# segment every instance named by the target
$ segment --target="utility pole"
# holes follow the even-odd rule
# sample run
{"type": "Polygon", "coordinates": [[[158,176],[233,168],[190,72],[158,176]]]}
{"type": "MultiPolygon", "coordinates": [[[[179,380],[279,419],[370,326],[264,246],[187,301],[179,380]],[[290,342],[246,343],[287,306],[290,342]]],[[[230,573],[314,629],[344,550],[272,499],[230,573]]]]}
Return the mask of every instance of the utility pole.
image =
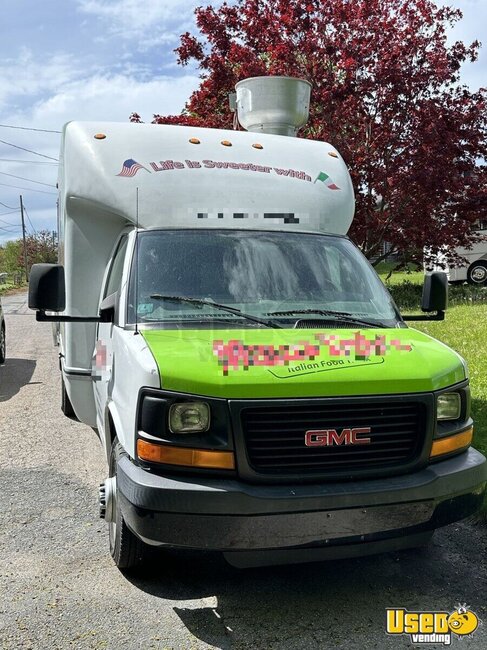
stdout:
{"type": "Polygon", "coordinates": [[[25,225],[23,199],[21,194],[20,197],[20,208],[21,212],[22,230],[23,241],[24,263],[26,281],[28,282],[29,278],[28,269],[27,259],[26,236],[25,225]]]}

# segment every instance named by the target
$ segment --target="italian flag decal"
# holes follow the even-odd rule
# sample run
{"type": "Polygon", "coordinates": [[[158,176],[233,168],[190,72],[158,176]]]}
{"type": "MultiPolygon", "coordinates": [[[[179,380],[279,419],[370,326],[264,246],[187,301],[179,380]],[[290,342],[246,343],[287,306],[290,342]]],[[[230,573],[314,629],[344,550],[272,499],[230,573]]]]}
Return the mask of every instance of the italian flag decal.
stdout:
{"type": "Polygon", "coordinates": [[[320,172],[314,182],[315,183],[319,181],[325,184],[329,189],[334,190],[339,190],[340,188],[333,182],[329,176],[329,175],[324,172],[320,172]]]}

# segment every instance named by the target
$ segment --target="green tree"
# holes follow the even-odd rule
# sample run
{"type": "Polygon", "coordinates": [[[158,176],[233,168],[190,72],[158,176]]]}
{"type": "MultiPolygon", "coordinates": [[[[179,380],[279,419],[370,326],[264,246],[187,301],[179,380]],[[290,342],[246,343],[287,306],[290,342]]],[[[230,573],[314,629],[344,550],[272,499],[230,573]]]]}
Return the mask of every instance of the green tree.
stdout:
{"type": "Polygon", "coordinates": [[[19,264],[19,257],[22,251],[22,240],[7,241],[0,249],[0,272],[14,273],[22,270],[24,264],[19,264]]]}
{"type": "MultiPolygon", "coordinates": [[[[58,258],[58,246],[57,233],[47,230],[43,230],[26,237],[27,266],[29,270],[34,263],[56,263],[58,258]]],[[[0,272],[5,272],[10,274],[24,271],[24,252],[23,241],[20,237],[20,239],[9,241],[0,247],[0,272]]]]}

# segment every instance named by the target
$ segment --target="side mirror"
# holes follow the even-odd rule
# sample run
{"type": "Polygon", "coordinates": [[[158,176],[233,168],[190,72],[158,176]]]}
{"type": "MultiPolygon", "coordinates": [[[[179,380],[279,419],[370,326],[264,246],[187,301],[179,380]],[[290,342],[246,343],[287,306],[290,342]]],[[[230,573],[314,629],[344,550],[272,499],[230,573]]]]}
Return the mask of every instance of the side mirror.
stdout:
{"type": "Polygon", "coordinates": [[[434,272],[426,276],[423,289],[421,310],[425,312],[431,312],[435,311],[439,312],[443,312],[447,309],[448,299],[448,281],[446,273],[442,272],[434,272]]]}
{"type": "Polygon", "coordinates": [[[55,264],[33,264],[29,279],[29,291],[28,304],[29,308],[36,311],[36,320],[42,322],[100,322],[100,317],[82,316],[67,316],[56,313],[56,315],[47,315],[46,312],[63,312],[66,307],[65,274],[63,266],[55,264]]]}
{"type": "Polygon", "coordinates": [[[422,311],[427,313],[436,312],[434,315],[403,315],[403,321],[427,321],[436,320],[434,321],[444,320],[445,315],[444,313],[447,307],[448,299],[448,279],[446,273],[442,272],[433,272],[425,277],[422,296],[422,302],[421,307],[422,311]]]}
{"type": "Polygon", "coordinates": [[[65,294],[65,280],[64,269],[61,265],[53,264],[34,264],[31,270],[29,280],[29,289],[28,306],[32,309],[42,311],[49,311],[60,312],[64,311],[66,299],[65,294]]]}

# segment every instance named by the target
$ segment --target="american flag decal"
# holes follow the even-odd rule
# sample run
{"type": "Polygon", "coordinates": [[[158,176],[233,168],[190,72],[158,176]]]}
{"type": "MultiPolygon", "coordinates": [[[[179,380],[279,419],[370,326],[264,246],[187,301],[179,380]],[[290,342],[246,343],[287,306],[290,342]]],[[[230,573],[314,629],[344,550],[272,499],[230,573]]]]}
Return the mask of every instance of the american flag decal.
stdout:
{"type": "Polygon", "coordinates": [[[121,172],[116,176],[131,177],[135,176],[140,169],[144,169],[150,173],[150,171],[141,165],[133,159],[128,159],[124,161],[121,172]]]}

